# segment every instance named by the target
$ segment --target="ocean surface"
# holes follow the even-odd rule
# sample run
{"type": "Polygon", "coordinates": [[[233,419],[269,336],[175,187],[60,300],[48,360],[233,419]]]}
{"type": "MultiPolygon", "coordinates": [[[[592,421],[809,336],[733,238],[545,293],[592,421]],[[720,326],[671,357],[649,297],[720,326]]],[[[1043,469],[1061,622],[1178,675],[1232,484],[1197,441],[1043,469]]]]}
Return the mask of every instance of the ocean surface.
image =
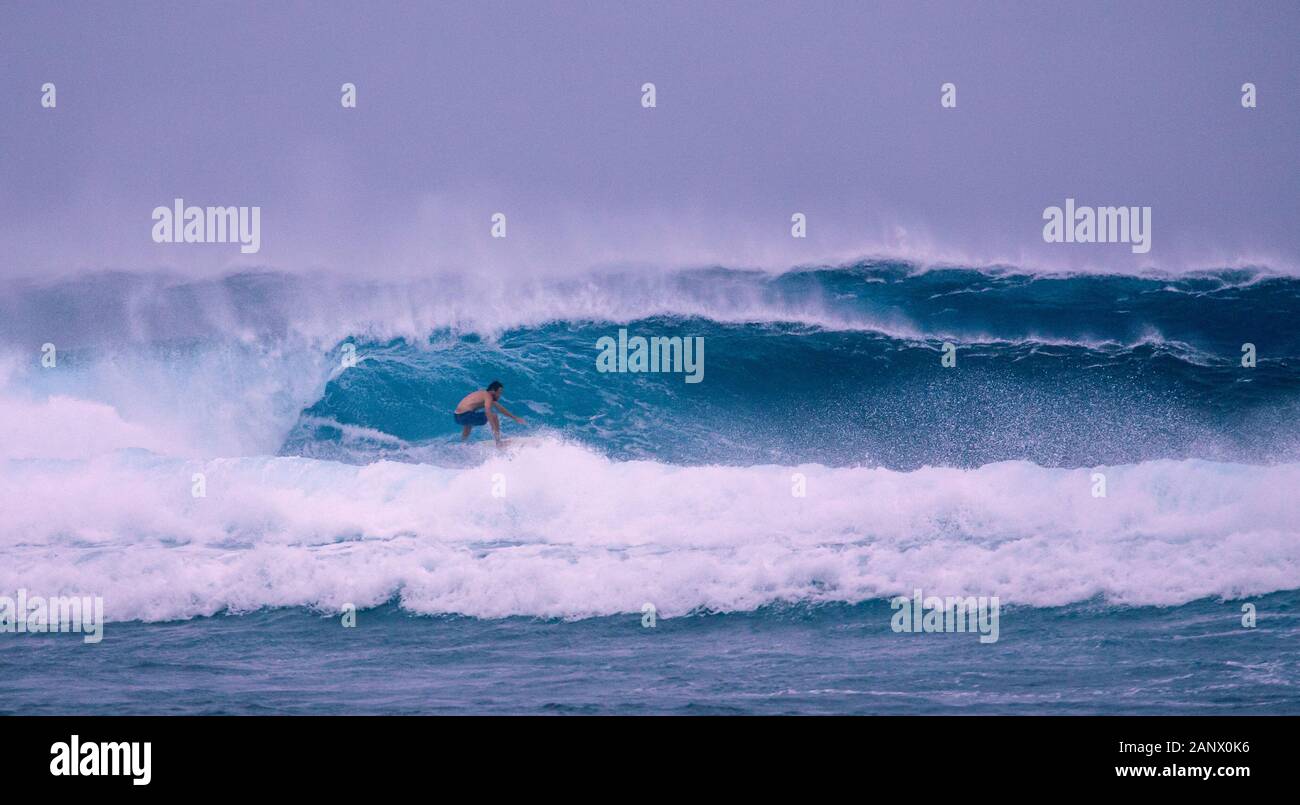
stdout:
{"type": "Polygon", "coordinates": [[[1258,269],[1147,276],[1043,274],[1017,268],[928,268],[878,262],[784,271],[616,269],[513,281],[451,277],[379,282],[260,272],[206,280],[117,271],[64,282],[0,281],[0,595],[101,595],[107,624],[98,645],[71,634],[0,634],[1,713],[1300,713],[1300,280],[1258,269]],[[891,597],[997,596],[1000,621],[995,643],[968,633],[896,633],[891,597]],[[704,339],[703,381],[688,384],[684,373],[597,372],[598,340],[627,335],[704,339]],[[502,423],[513,444],[497,451],[483,428],[464,446],[450,412],[463,395],[495,378],[505,383],[504,403],[528,424],[502,423]]]}

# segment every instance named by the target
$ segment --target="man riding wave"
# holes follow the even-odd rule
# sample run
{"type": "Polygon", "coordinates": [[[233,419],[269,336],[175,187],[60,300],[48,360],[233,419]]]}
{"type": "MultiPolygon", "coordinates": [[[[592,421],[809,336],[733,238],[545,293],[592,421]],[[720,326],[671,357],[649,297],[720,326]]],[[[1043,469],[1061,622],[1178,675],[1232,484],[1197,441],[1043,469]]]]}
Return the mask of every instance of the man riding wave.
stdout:
{"type": "Polygon", "coordinates": [[[462,442],[467,441],[473,428],[490,423],[496,443],[501,446],[500,428],[497,410],[520,424],[525,424],[524,420],[509,411],[499,401],[503,391],[503,383],[494,379],[485,389],[472,392],[464,397],[454,410],[454,421],[462,427],[462,442]]]}

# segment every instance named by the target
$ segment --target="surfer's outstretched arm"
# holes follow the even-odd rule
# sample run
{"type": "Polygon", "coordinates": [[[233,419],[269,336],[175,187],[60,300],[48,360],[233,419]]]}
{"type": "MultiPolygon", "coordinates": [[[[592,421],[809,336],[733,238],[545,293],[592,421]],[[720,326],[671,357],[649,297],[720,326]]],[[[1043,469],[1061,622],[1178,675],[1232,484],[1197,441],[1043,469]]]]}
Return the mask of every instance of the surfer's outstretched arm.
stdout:
{"type": "Polygon", "coordinates": [[[512,413],[502,405],[499,401],[496,401],[492,404],[504,414],[520,424],[525,424],[524,420],[512,413]]]}

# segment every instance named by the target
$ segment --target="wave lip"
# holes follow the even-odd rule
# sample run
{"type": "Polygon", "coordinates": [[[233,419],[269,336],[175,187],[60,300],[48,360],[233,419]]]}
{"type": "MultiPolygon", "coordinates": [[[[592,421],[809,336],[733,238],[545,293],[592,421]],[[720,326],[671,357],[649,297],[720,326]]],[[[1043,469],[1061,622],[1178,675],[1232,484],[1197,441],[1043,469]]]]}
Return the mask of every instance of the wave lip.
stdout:
{"type": "Polygon", "coordinates": [[[637,612],[649,601],[667,618],[701,610],[747,611],[776,602],[855,602],[924,590],[935,595],[998,595],[1004,605],[1057,606],[1100,597],[1112,605],[1176,605],[1207,597],[1233,598],[1300,588],[1300,502],[1284,492],[1300,484],[1300,465],[1240,465],[1191,460],[1069,470],[1010,461],[974,469],[928,468],[905,473],[873,468],[672,466],[647,461],[613,462],[574,444],[544,439],[468,469],[382,462],[361,467],[287,456],[186,462],[132,450],[88,461],[8,461],[0,465],[3,478],[0,591],[103,595],[109,620],[168,620],[273,607],[310,607],[332,613],[349,603],[365,609],[395,598],[413,613],[574,618],[637,612]],[[1108,497],[1093,498],[1093,471],[1106,473],[1108,497]],[[206,475],[207,498],[190,497],[193,473],[206,475]],[[806,498],[791,494],[798,473],[806,479],[806,498]]]}
{"type": "Polygon", "coordinates": [[[957,268],[885,262],[862,262],[835,266],[802,266],[778,273],[717,267],[687,270],[658,268],[600,270],[574,276],[519,278],[508,282],[460,273],[397,281],[371,281],[333,275],[310,277],[287,273],[242,273],[214,280],[190,281],[157,274],[106,273],[70,282],[42,284],[10,282],[0,284],[0,336],[19,345],[49,337],[66,346],[224,339],[237,342],[295,339],[327,348],[347,338],[424,340],[438,330],[494,336],[511,329],[537,327],[556,322],[628,322],[658,317],[695,318],[726,324],[789,323],[830,330],[864,331],[907,340],[960,339],[970,342],[1131,343],[1158,338],[1197,344],[1219,330],[1243,324],[1260,340],[1286,338],[1287,350],[1300,344],[1287,325],[1300,315],[1300,278],[1251,268],[1152,276],[1037,273],[1025,268],[957,268]]]}

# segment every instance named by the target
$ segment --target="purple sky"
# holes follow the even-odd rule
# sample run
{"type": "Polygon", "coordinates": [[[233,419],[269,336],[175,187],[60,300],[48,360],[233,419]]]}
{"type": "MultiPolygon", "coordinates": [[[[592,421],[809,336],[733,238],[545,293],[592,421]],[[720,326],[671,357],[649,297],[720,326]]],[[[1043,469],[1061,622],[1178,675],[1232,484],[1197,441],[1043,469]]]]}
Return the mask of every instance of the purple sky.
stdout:
{"type": "Polygon", "coordinates": [[[1259,260],[1285,269],[1300,266],[1300,3],[1126,3],[1069,3],[409,3],[6,4],[0,11],[0,230],[8,246],[3,275],[108,267],[334,266],[361,272],[505,264],[518,268],[610,261],[787,264],[858,252],[1132,269],[1146,263],[1174,269],[1259,260]],[[196,204],[262,205],[263,253],[241,259],[237,248],[157,246],[149,240],[151,210],[179,195],[196,204]],[[1092,205],[1151,205],[1154,248],[1144,257],[1118,246],[1043,244],[1042,210],[1071,196],[1092,205]],[[510,215],[510,244],[490,243],[488,217],[498,210],[510,215]],[[810,216],[807,242],[788,237],[794,210],[810,216]],[[50,80],[58,87],[58,109],[40,108],[40,85],[50,80]],[[358,109],[340,108],[339,85],[358,84],[358,109]],[[958,109],[940,109],[940,84],[958,85],[958,109]],[[657,84],[658,109],[640,108],[640,85],[657,84]],[[1240,85],[1258,85],[1259,109],[1242,109],[1240,85]]]}

